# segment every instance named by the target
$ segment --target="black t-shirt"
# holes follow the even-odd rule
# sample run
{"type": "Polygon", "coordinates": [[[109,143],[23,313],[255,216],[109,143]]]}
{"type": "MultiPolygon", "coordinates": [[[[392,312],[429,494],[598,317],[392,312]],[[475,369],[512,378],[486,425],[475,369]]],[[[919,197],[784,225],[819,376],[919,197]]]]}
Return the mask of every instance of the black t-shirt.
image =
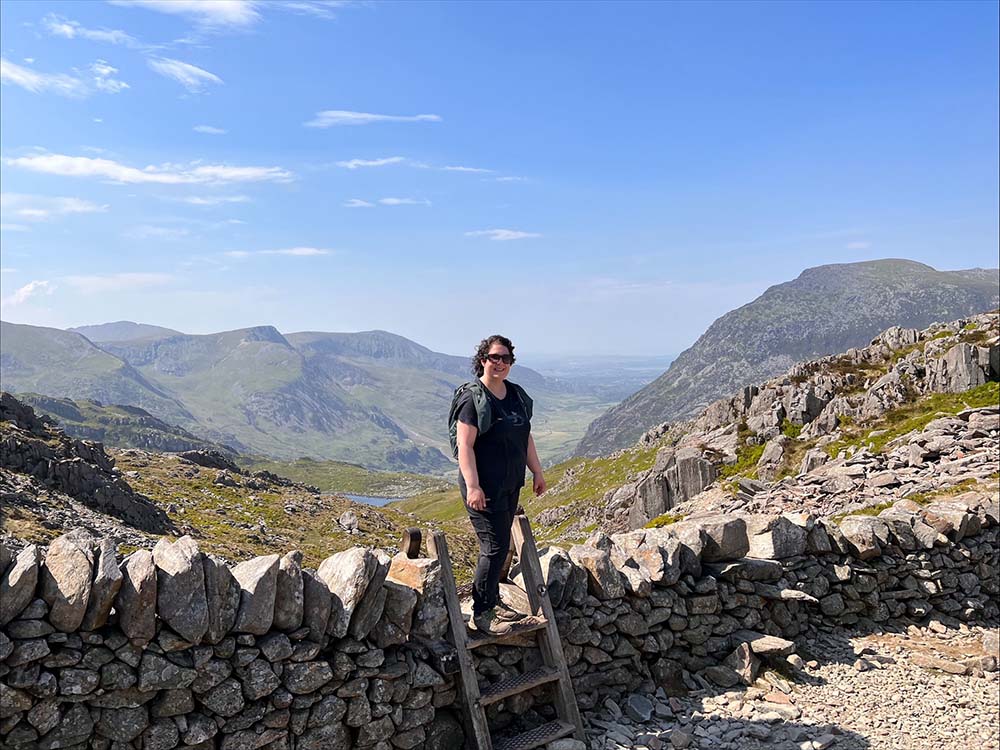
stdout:
{"type": "MultiPolygon", "coordinates": [[[[474,450],[480,485],[488,501],[487,512],[507,510],[508,497],[524,485],[530,425],[525,409],[514,387],[508,385],[505,399],[498,399],[488,389],[484,388],[490,401],[493,420],[490,429],[476,437],[474,450]]],[[[458,420],[474,427],[478,425],[477,416],[471,393],[467,393],[464,402],[459,406],[458,420]]],[[[460,473],[459,482],[463,499],[467,498],[467,489],[464,478],[460,473]]]]}

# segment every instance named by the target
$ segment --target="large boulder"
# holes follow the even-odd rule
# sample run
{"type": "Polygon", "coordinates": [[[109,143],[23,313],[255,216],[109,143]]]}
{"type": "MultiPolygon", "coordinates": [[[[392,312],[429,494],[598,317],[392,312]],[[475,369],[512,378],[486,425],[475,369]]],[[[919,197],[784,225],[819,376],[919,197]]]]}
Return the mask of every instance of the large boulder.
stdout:
{"type": "Polygon", "coordinates": [[[315,572],[307,569],[302,571],[303,589],[303,618],[302,625],[309,629],[309,639],[317,643],[323,643],[328,625],[331,611],[331,593],[325,582],[316,577],[315,572]]]}
{"type": "Polygon", "coordinates": [[[263,635],[271,629],[273,621],[278,569],[280,557],[276,554],[252,558],[233,567],[232,574],[241,587],[240,603],[234,628],[237,632],[263,635]]]}
{"type": "Polygon", "coordinates": [[[393,645],[401,645],[406,642],[412,627],[413,615],[417,600],[417,594],[413,589],[390,580],[386,580],[383,585],[385,596],[383,612],[381,618],[372,632],[372,637],[378,647],[384,649],[393,645]]]}
{"type": "Polygon", "coordinates": [[[746,518],[749,547],[748,555],[753,557],[778,560],[805,554],[807,541],[807,531],[804,526],[794,523],[792,519],[784,515],[757,515],[746,518]]]}
{"type": "Polygon", "coordinates": [[[206,598],[208,610],[208,619],[205,640],[213,644],[218,643],[233,629],[239,608],[241,593],[240,585],[233,575],[227,564],[222,559],[210,554],[204,554],[202,558],[206,598]]]}
{"type": "Polygon", "coordinates": [[[382,614],[386,597],[383,585],[390,567],[391,559],[384,551],[377,549],[372,551],[376,561],[375,569],[363,596],[352,615],[349,627],[349,634],[359,640],[365,638],[378,621],[382,614]]]}
{"type": "Polygon", "coordinates": [[[606,600],[624,597],[625,593],[625,587],[621,575],[612,563],[609,552],[586,545],[574,545],[569,551],[570,557],[574,563],[586,571],[589,591],[592,595],[601,600],[606,600]]]}
{"type": "MultiPolygon", "coordinates": [[[[361,603],[370,584],[379,572],[382,566],[372,550],[356,547],[333,555],[322,562],[316,576],[326,584],[333,596],[330,620],[327,627],[327,632],[334,640],[346,636],[354,613],[361,603]]],[[[386,577],[383,572],[382,581],[386,577]]]]}
{"type": "Polygon", "coordinates": [[[273,624],[274,628],[285,631],[291,631],[301,627],[303,616],[303,600],[302,563],[303,555],[301,551],[295,550],[284,555],[279,562],[273,624]]]}
{"type": "Polygon", "coordinates": [[[932,358],[927,361],[927,379],[928,389],[933,392],[944,392],[961,393],[986,382],[990,375],[990,349],[959,342],[939,358],[932,358]]]}
{"type": "Polygon", "coordinates": [[[413,633],[432,640],[442,638],[447,630],[448,618],[441,578],[441,569],[438,560],[430,558],[409,558],[399,552],[391,561],[387,579],[412,589],[417,592],[417,600],[414,611],[412,629],[413,633]]]}
{"type": "Polygon", "coordinates": [[[702,547],[700,557],[703,562],[715,562],[735,560],[747,555],[749,548],[746,523],[743,518],[726,515],[712,515],[683,521],[671,526],[672,530],[695,529],[701,538],[702,547]]]}
{"type": "Polygon", "coordinates": [[[156,611],[156,590],[157,582],[156,569],[151,552],[147,550],[137,550],[123,560],[120,569],[123,577],[121,586],[115,601],[115,609],[119,617],[119,625],[125,635],[137,645],[143,645],[155,637],[156,611]]]}
{"type": "Polygon", "coordinates": [[[856,515],[846,517],[841,521],[839,529],[851,552],[861,560],[868,560],[879,556],[884,546],[888,545],[890,538],[889,528],[884,520],[870,516],[856,515]]]}
{"type": "Polygon", "coordinates": [[[79,628],[85,615],[91,591],[95,539],[84,529],[77,529],[55,539],[50,543],[41,574],[41,596],[49,605],[49,621],[55,628],[64,632],[72,632],[79,628]]]}
{"type": "Polygon", "coordinates": [[[194,539],[185,535],[172,544],[165,539],[159,540],[153,550],[153,557],[157,570],[157,607],[160,618],[183,639],[191,643],[199,643],[208,629],[209,616],[202,556],[194,539]]]}
{"type": "Polygon", "coordinates": [[[106,623],[123,579],[116,556],[116,547],[112,539],[102,538],[98,544],[96,552],[97,557],[89,602],[81,627],[85,630],[92,631],[101,627],[106,623]]]}
{"type": "Polygon", "coordinates": [[[10,564],[0,580],[0,625],[4,625],[18,615],[32,601],[39,576],[40,562],[40,549],[35,545],[27,545],[10,564]]]}

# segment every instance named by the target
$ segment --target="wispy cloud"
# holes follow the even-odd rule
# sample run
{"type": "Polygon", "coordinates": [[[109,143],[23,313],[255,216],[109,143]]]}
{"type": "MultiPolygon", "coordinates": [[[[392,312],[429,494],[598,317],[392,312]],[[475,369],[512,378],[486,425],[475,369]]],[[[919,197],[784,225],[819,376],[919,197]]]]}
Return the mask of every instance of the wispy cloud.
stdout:
{"type": "Polygon", "coordinates": [[[52,294],[56,287],[50,281],[44,280],[34,280],[19,288],[10,296],[2,300],[2,307],[12,307],[21,305],[31,298],[36,296],[52,294]]]}
{"type": "Polygon", "coordinates": [[[195,125],[192,131],[204,134],[215,135],[223,135],[227,134],[227,130],[209,125],[195,125]]]}
{"type": "Polygon", "coordinates": [[[290,248],[255,251],[231,251],[224,253],[227,257],[236,258],[247,258],[253,256],[281,256],[304,257],[310,257],[330,255],[335,252],[334,250],[311,247],[294,247],[290,248]]]}
{"type": "Polygon", "coordinates": [[[489,169],[464,166],[445,166],[441,168],[444,171],[485,174],[491,173],[495,170],[489,169]]]}
{"type": "Polygon", "coordinates": [[[522,177],[518,176],[503,176],[495,178],[497,182],[522,182],[527,181],[527,178],[522,177]]]}
{"type": "Polygon", "coordinates": [[[437,114],[422,114],[405,116],[378,114],[338,110],[318,111],[313,119],[304,123],[305,127],[323,128],[346,125],[364,125],[382,122],[439,122],[443,119],[437,114]]]}
{"type": "Polygon", "coordinates": [[[180,16],[202,27],[219,28],[248,28],[261,19],[256,7],[260,4],[253,0],[108,0],[113,5],[142,8],[162,13],[180,16]]]}
{"type": "Polygon", "coordinates": [[[12,267],[0,267],[0,274],[12,274],[17,272],[17,269],[12,267]]]}
{"type": "Polygon", "coordinates": [[[541,237],[542,235],[537,233],[506,229],[489,229],[466,232],[464,236],[471,237],[485,237],[494,241],[507,241],[541,237]]]}
{"type": "Polygon", "coordinates": [[[379,205],[390,206],[417,205],[431,206],[431,201],[424,199],[389,197],[378,199],[379,205]]]}
{"type": "Polygon", "coordinates": [[[346,0],[278,0],[274,5],[280,9],[299,14],[312,16],[324,19],[332,19],[336,17],[335,10],[345,7],[349,4],[346,0]]]}
{"type": "Polygon", "coordinates": [[[104,212],[108,209],[108,205],[100,205],[87,200],[74,197],[61,197],[11,193],[1,193],[0,198],[0,212],[6,217],[15,217],[19,220],[31,222],[45,221],[58,216],[72,214],[83,214],[104,212]]]}
{"type": "Polygon", "coordinates": [[[98,60],[85,71],[74,70],[74,75],[64,74],[42,73],[16,64],[4,58],[0,58],[0,82],[18,86],[33,93],[54,93],[58,95],[75,98],[82,98],[99,91],[107,93],[117,93],[129,87],[125,82],[112,77],[118,70],[103,60],[98,60]]]}
{"type": "Polygon", "coordinates": [[[353,170],[359,168],[376,167],[406,163],[405,157],[395,156],[368,160],[364,159],[354,159],[336,162],[337,166],[353,170]]]}
{"type": "Polygon", "coordinates": [[[361,199],[353,198],[355,199],[350,199],[342,204],[343,207],[352,208],[370,208],[375,207],[375,204],[361,199]]]}
{"type": "Polygon", "coordinates": [[[42,24],[50,35],[71,39],[79,38],[88,40],[132,47],[141,46],[135,38],[122,30],[110,29],[90,29],[83,27],[80,23],[55,14],[50,13],[43,19],[42,24]]]}
{"type": "Polygon", "coordinates": [[[5,164],[37,172],[65,176],[100,178],[114,182],[134,184],[152,183],[157,184],[219,184],[245,182],[289,182],[294,178],[293,173],[280,167],[238,166],[193,163],[186,165],[170,164],[152,165],[141,168],[131,167],[109,159],[74,156],[59,154],[42,154],[30,156],[3,159],[5,164]]]}
{"type": "Polygon", "coordinates": [[[174,59],[158,57],[148,59],[148,64],[154,71],[179,83],[192,93],[201,93],[208,84],[222,84],[223,80],[215,74],[191,64],[174,59]]]}
{"type": "Polygon", "coordinates": [[[0,223],[0,231],[11,232],[25,232],[30,231],[30,227],[26,225],[14,223],[0,223]]]}
{"type": "Polygon", "coordinates": [[[846,249],[853,250],[859,250],[868,249],[871,245],[871,243],[867,241],[851,241],[853,242],[848,242],[845,246],[846,249]]]}
{"type": "Polygon", "coordinates": [[[191,205],[204,206],[215,206],[229,204],[250,202],[250,197],[245,195],[218,195],[216,196],[188,196],[177,199],[181,202],[191,205]]]}
{"type": "Polygon", "coordinates": [[[171,282],[174,278],[172,275],[163,273],[127,273],[121,273],[98,275],[75,275],[64,277],[60,279],[84,294],[91,294],[126,291],[164,285],[171,282]]]}

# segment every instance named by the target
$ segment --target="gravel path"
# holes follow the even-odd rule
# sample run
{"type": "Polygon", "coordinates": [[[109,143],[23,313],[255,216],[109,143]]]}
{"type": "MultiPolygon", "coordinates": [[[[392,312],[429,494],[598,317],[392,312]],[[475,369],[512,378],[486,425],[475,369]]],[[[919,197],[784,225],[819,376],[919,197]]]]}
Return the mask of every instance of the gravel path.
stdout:
{"type": "Polygon", "coordinates": [[[802,641],[803,668],[787,678],[769,670],[753,687],[720,691],[699,691],[681,699],[665,697],[653,702],[653,715],[646,723],[636,720],[643,704],[605,705],[601,714],[592,714],[590,742],[591,750],[702,748],[721,750],[826,750],[964,750],[1000,747],[1000,674],[996,670],[996,630],[963,627],[939,633],[915,627],[902,634],[852,637],[845,633],[823,634],[802,641]],[[951,674],[929,665],[960,671],[964,668],[970,674],[951,674]]]}

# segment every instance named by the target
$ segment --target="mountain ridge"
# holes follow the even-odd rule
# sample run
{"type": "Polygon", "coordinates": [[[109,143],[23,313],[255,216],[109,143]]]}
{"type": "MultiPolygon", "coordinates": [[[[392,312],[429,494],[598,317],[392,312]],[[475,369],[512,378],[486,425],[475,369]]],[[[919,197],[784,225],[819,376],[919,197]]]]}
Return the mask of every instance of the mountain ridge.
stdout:
{"type": "Polygon", "coordinates": [[[574,453],[587,456],[603,455],[632,444],[647,428],[695,415],[701,407],[735,389],[780,374],[797,362],[865,345],[881,331],[893,325],[922,328],[937,320],[949,320],[995,308],[1000,302],[996,277],[1000,271],[988,269],[940,271],[921,263],[900,259],[886,259],[859,263],[831,264],[805,269],[797,278],[771,287],[754,300],[721,316],[686,350],[679,355],[664,374],[599,417],[590,426],[574,453]]]}

